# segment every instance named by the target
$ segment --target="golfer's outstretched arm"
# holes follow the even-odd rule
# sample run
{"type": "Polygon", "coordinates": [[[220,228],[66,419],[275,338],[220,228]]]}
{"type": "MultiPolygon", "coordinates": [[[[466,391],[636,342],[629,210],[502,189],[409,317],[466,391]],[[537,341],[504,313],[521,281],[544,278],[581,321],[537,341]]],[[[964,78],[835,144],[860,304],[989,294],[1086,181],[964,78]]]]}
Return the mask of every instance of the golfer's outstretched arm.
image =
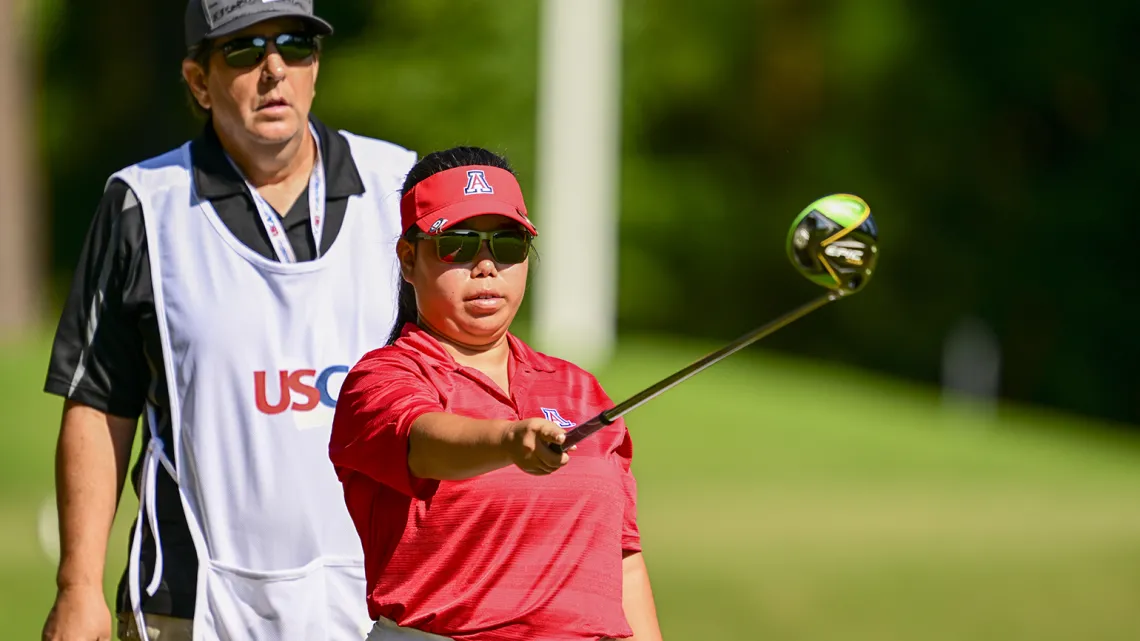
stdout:
{"type": "Polygon", "coordinates": [[[516,421],[475,419],[446,412],[432,383],[402,354],[380,350],[364,357],[346,376],[339,393],[329,446],[330,459],[340,474],[347,470],[359,472],[402,493],[423,500],[431,496],[439,481],[466,479],[514,464],[525,472],[537,475],[552,473],[569,461],[569,455],[553,453],[545,443],[560,443],[565,439],[564,430],[551,422],[535,418],[516,421]]]}
{"type": "Polygon", "coordinates": [[[58,591],[56,601],[45,628],[44,638],[80,638],[97,630],[110,634],[110,621],[103,595],[104,562],[110,530],[126,476],[137,420],[116,417],[72,401],[66,400],[56,454],[56,481],[61,553],[57,577],[58,591]]]}
{"type": "Polygon", "coordinates": [[[421,416],[412,423],[409,437],[408,466],[412,473],[421,478],[444,480],[462,480],[513,464],[528,473],[540,475],[554,472],[569,461],[568,454],[557,454],[546,447],[546,443],[559,443],[566,438],[564,430],[551,422],[535,418],[518,421],[473,419],[446,413],[429,413],[421,416]]]}

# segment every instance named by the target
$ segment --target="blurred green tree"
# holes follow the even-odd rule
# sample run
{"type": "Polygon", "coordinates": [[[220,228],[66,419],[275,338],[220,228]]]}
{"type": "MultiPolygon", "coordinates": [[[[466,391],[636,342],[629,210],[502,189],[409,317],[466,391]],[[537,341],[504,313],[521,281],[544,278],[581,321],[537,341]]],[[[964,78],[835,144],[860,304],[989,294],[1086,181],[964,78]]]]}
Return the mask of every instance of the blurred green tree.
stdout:
{"type": "MultiPolygon", "coordinates": [[[[1010,397],[1140,424],[1140,306],[1132,304],[1130,213],[1137,128],[1136,48],[1132,43],[1140,8],[1124,1],[1096,11],[1075,3],[867,0],[693,2],[680,0],[625,0],[620,328],[724,338],[736,335],[816,293],[788,266],[782,250],[788,223],[801,208],[826,193],[850,191],[869,200],[881,225],[883,254],[876,282],[858,297],[804,320],[774,336],[768,346],[936,383],[944,337],[964,316],[979,316],[996,330],[1004,352],[1003,392],[1010,397]]],[[[428,0],[317,3],[339,30],[327,46],[315,111],[333,125],[391,140],[422,152],[463,143],[490,146],[511,156],[528,191],[534,171],[537,3],[428,0]]],[[[58,18],[43,30],[46,75],[42,94],[43,154],[47,158],[54,264],[59,274],[68,275],[105,177],[120,167],[165,150],[197,133],[179,81],[183,3],[120,0],[114,8],[73,0],[54,0],[58,18]]]]}

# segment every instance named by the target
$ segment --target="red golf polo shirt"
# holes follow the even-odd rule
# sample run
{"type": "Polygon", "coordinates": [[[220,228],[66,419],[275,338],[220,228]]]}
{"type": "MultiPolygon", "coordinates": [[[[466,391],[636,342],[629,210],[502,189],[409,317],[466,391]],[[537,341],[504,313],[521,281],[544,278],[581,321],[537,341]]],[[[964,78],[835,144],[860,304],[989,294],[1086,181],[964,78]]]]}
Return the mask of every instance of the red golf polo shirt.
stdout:
{"type": "Polygon", "coordinates": [[[410,426],[415,419],[428,412],[447,412],[479,419],[543,418],[567,425],[584,422],[613,405],[592,375],[567,362],[540,354],[510,335],[509,396],[480,371],[460,366],[434,337],[409,324],[396,344],[368,353],[345,378],[337,404],[329,450],[365,552],[369,612],[373,618],[383,616],[404,626],[467,641],[595,639],[632,636],[622,609],[622,551],[641,551],[636,518],[636,485],[630,470],[632,443],[622,420],[582,441],[566,467],[548,476],[531,476],[512,466],[460,482],[425,480],[411,476],[407,458],[410,426]]]}

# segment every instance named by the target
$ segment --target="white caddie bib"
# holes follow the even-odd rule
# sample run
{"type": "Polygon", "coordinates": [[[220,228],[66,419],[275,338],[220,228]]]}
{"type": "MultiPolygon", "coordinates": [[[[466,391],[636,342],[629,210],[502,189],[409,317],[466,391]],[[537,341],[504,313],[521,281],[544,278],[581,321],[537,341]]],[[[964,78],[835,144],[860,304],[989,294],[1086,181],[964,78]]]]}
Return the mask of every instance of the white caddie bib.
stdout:
{"type": "Polygon", "coordinates": [[[373,625],[367,614],[362,548],[327,453],[334,405],[344,376],[365,352],[384,345],[396,317],[398,265],[394,245],[400,234],[399,189],[416,156],[411,152],[391,144],[345,133],[367,192],[350,199],[343,226],[328,252],[313,262],[285,263],[265,259],[235,238],[210,205],[194,195],[189,145],[115,174],[137,194],[144,215],[156,309],[170,394],[173,443],[158,440],[152,410],[147,413],[152,443],[144,458],[139,520],[131,556],[129,591],[138,617],[141,589],[153,594],[161,578],[161,548],[152,584],[139,586],[140,528],[149,527],[160,537],[154,517],[155,474],[171,473],[177,482],[200,564],[193,641],[362,640],[373,625]],[[165,451],[174,450],[177,470],[165,451]]]}

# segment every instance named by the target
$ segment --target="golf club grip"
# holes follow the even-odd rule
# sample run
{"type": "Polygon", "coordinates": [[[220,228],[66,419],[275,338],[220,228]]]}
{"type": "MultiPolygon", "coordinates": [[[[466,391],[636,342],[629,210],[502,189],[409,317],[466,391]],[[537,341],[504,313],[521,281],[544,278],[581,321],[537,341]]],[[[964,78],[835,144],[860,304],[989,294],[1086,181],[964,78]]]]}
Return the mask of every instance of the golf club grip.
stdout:
{"type": "Polygon", "coordinates": [[[562,453],[592,434],[613,423],[613,421],[607,421],[605,411],[586,422],[571,429],[566,432],[566,439],[562,445],[554,444],[549,444],[550,448],[557,453],[562,453]]]}

